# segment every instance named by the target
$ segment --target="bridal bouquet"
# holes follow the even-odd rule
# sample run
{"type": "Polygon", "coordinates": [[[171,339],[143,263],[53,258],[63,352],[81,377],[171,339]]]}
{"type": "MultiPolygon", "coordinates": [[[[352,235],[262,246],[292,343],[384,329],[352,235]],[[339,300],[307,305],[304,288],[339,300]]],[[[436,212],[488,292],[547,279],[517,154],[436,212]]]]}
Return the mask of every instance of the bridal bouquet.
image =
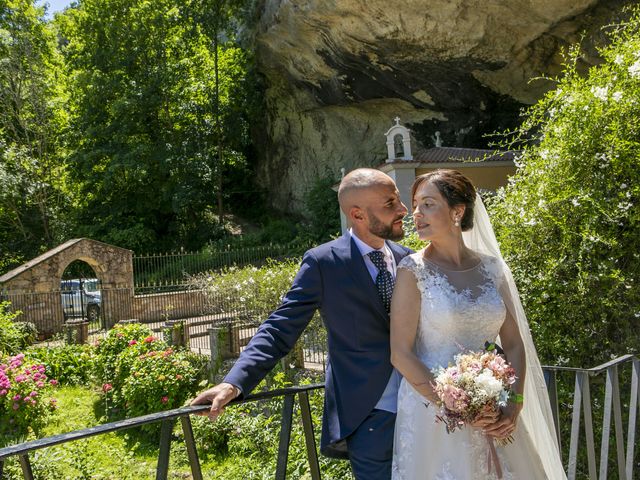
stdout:
{"type": "Polygon", "coordinates": [[[515,394],[511,388],[516,379],[515,371],[503,357],[495,352],[495,345],[489,344],[485,350],[477,352],[470,351],[461,353],[455,356],[455,364],[446,368],[442,367],[433,371],[435,377],[434,388],[439,398],[438,404],[441,409],[441,415],[437,416],[438,420],[444,423],[449,434],[474,420],[481,411],[496,409],[501,406],[505,406],[510,398],[517,402],[521,400],[521,396],[515,394]]]}

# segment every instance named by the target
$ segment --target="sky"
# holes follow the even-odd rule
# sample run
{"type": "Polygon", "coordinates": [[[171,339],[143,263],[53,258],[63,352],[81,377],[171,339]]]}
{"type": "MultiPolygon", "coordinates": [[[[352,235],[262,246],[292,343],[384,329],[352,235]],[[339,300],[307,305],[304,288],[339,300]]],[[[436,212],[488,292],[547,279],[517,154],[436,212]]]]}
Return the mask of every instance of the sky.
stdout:
{"type": "Polygon", "coordinates": [[[70,4],[72,0],[42,0],[38,3],[42,4],[47,3],[49,4],[48,13],[47,17],[51,18],[55,12],[61,11],[70,4]]]}

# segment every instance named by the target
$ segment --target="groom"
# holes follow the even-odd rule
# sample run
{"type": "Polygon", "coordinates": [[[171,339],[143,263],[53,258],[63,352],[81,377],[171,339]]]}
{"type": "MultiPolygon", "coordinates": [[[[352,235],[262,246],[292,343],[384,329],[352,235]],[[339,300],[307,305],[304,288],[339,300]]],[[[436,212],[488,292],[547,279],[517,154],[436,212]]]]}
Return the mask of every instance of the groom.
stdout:
{"type": "Polygon", "coordinates": [[[316,311],[320,310],[328,335],[328,352],[321,450],[327,456],[349,458],[356,480],[388,480],[391,476],[391,467],[397,391],[400,377],[390,364],[389,307],[397,264],[411,251],[390,241],[401,239],[404,235],[402,222],[407,210],[392,179],[382,172],[372,169],[356,169],[344,177],[338,191],[339,203],[352,228],[341,237],[305,252],[300,269],[282,303],[261,326],[222,383],[199,394],[191,405],[211,403],[210,418],[215,419],[231,399],[249,394],[279,360],[290,351],[316,311]]]}

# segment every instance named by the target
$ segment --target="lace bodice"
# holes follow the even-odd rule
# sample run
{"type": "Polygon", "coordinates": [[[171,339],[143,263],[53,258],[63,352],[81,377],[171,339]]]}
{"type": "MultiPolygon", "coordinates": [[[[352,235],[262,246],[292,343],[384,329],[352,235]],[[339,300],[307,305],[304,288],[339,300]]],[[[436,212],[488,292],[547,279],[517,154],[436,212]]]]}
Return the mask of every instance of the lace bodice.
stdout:
{"type": "Polygon", "coordinates": [[[427,367],[432,369],[438,366],[447,366],[456,354],[464,350],[477,350],[482,348],[487,341],[495,341],[506,315],[506,307],[499,293],[499,286],[501,279],[499,264],[495,258],[481,255],[477,265],[464,271],[447,271],[423,257],[421,251],[404,258],[397,268],[410,270],[416,278],[421,297],[421,311],[415,344],[416,354],[427,367]]]}

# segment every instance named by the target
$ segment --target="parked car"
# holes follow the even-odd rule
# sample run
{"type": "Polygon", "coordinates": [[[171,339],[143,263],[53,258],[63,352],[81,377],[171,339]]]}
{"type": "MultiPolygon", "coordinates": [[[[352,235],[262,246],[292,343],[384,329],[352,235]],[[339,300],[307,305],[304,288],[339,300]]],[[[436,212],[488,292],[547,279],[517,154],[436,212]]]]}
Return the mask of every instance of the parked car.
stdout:
{"type": "Polygon", "coordinates": [[[61,299],[65,318],[81,317],[93,322],[98,320],[100,316],[101,306],[101,295],[98,279],[93,278],[91,279],[74,279],[61,281],[61,299]]]}

